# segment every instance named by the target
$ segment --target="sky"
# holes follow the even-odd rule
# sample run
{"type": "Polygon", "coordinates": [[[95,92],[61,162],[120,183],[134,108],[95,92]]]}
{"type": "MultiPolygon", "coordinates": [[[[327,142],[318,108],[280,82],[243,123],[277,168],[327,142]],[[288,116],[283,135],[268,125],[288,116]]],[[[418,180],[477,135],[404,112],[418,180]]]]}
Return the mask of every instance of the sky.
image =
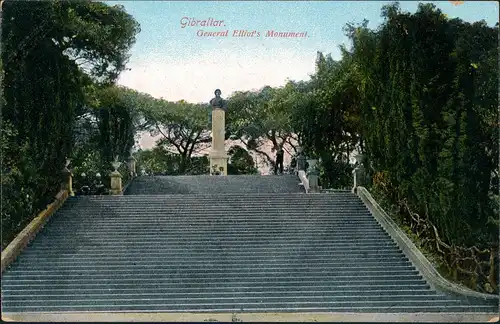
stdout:
{"type": "MultiPolygon", "coordinates": [[[[365,19],[369,20],[369,28],[375,28],[382,23],[381,7],[391,2],[373,1],[281,1],[226,1],[222,2],[208,1],[114,1],[109,4],[121,4],[141,24],[141,30],[131,51],[131,58],[128,66],[131,70],[122,74],[119,83],[158,98],[162,97],[170,101],[185,100],[189,102],[208,102],[213,96],[213,90],[221,88],[223,97],[228,97],[233,91],[259,89],[266,85],[275,86],[284,85],[287,79],[306,80],[314,71],[316,52],[331,53],[334,59],[339,58],[338,45],[349,42],[342,29],[349,21],[358,23],[365,19]],[[204,20],[211,18],[223,22],[224,26],[216,27],[187,26],[181,29],[182,17],[204,20]],[[267,30],[299,32],[308,32],[307,38],[264,38],[267,30]],[[196,36],[200,29],[206,31],[229,31],[228,37],[210,37],[196,36]],[[231,37],[234,30],[260,31],[261,37],[231,37]]],[[[468,2],[455,6],[448,1],[433,2],[451,18],[458,17],[467,21],[485,20],[491,26],[498,22],[499,12],[498,2],[468,2]]],[[[400,3],[402,10],[414,12],[419,2],[405,1],[400,3]]]]}
{"type": "MultiPolygon", "coordinates": [[[[275,87],[284,85],[287,79],[298,80],[307,80],[314,71],[317,50],[331,55],[335,59],[340,58],[339,44],[349,44],[342,29],[349,22],[359,23],[367,18],[370,28],[377,28],[382,22],[380,15],[382,6],[392,2],[382,1],[199,1],[109,1],[108,4],[121,4],[140,24],[141,30],[131,51],[131,56],[128,66],[131,70],[122,73],[119,84],[147,93],[157,98],[163,98],[169,101],[185,100],[192,103],[208,102],[217,88],[221,89],[223,97],[228,98],[232,92],[259,89],[267,85],[275,87]],[[187,26],[182,28],[181,21],[184,17],[196,20],[208,20],[223,21],[219,27],[187,26]],[[267,30],[287,32],[307,32],[307,38],[265,38],[267,30]],[[232,37],[233,30],[259,31],[261,37],[232,37]],[[228,31],[228,37],[197,36],[199,29],[205,32],[228,31]]],[[[499,8],[497,1],[467,2],[456,6],[448,1],[435,1],[435,5],[451,18],[457,17],[469,22],[484,20],[491,26],[498,22],[499,8]]],[[[399,4],[404,11],[415,12],[419,2],[404,1],[399,4]]]]}

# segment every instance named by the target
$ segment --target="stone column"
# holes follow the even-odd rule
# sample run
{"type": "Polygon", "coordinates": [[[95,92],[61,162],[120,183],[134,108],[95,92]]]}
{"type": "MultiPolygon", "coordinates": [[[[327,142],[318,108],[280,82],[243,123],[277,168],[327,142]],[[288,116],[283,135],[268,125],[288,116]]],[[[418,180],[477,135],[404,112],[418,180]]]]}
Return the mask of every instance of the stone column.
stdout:
{"type": "Polygon", "coordinates": [[[63,178],[62,188],[63,190],[67,190],[70,197],[71,196],[75,196],[75,194],[72,187],[72,173],[69,169],[68,167],[71,161],[71,159],[67,159],[66,162],[66,164],[63,170],[62,171],[64,179],[63,178]]]}
{"type": "Polygon", "coordinates": [[[121,163],[122,162],[119,162],[117,158],[116,158],[114,162],[112,164],[115,170],[111,173],[110,178],[111,176],[111,185],[110,194],[113,195],[121,195],[122,193],[122,177],[118,170],[116,170],[120,167],[121,163]]]}
{"type": "Polygon", "coordinates": [[[213,108],[212,113],[212,147],[210,153],[210,172],[213,172],[215,166],[215,172],[220,172],[221,175],[227,175],[227,164],[228,156],[225,150],[225,111],[220,108],[213,108]]]}

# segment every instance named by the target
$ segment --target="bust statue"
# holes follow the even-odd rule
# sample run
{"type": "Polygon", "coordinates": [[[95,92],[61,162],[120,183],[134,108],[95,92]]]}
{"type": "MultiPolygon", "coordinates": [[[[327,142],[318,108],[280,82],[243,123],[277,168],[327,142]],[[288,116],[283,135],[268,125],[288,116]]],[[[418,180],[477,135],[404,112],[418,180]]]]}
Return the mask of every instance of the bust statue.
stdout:
{"type": "Polygon", "coordinates": [[[221,97],[221,91],[220,89],[216,89],[214,93],[215,93],[215,97],[210,100],[210,104],[212,107],[212,109],[217,108],[224,109],[222,110],[226,111],[226,102],[221,97]]]}

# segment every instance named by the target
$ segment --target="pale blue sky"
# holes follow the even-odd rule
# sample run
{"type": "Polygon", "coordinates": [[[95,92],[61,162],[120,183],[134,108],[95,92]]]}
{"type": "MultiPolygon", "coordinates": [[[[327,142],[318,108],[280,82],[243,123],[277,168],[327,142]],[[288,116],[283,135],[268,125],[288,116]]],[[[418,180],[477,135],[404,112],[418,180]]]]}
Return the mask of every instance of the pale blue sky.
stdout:
{"type": "MultiPolygon", "coordinates": [[[[141,25],[142,30],[132,51],[133,56],[154,52],[158,55],[175,56],[188,55],[215,47],[230,48],[237,51],[248,50],[259,47],[266,48],[312,48],[327,52],[338,53],[337,44],[348,41],[341,28],[349,21],[360,22],[365,18],[370,21],[370,27],[374,28],[381,24],[380,11],[382,5],[390,3],[385,1],[305,1],[298,2],[288,1],[226,1],[222,2],[200,1],[112,1],[124,5],[127,11],[135,17],[141,25]],[[269,29],[288,31],[288,30],[307,31],[310,38],[297,40],[285,39],[281,40],[260,38],[246,39],[237,38],[213,39],[195,36],[197,29],[213,30],[242,29],[265,31],[269,29]],[[202,28],[192,27],[180,28],[180,19],[185,16],[203,19],[211,17],[225,21],[226,27],[212,27],[202,28]]],[[[433,2],[450,17],[458,17],[468,21],[486,20],[489,25],[493,25],[499,20],[498,2],[466,2],[462,5],[454,6],[448,1],[433,2]]],[[[416,10],[418,2],[406,1],[400,3],[402,9],[412,12],[416,10]]]]}
{"type": "MultiPolygon", "coordinates": [[[[124,5],[126,10],[140,23],[142,29],[133,48],[129,66],[133,70],[123,74],[120,83],[158,97],[164,97],[169,100],[205,101],[212,93],[214,88],[221,88],[225,97],[236,90],[249,90],[259,88],[265,85],[278,86],[284,84],[287,78],[296,79],[306,79],[314,70],[316,51],[331,53],[334,58],[339,58],[338,45],[347,42],[342,30],[347,22],[361,22],[364,18],[370,21],[369,27],[376,28],[382,21],[380,16],[382,6],[392,2],[366,1],[281,1],[135,1],[112,1],[124,5]],[[260,31],[263,35],[269,28],[278,31],[307,31],[310,37],[303,39],[269,39],[264,37],[256,38],[212,38],[195,36],[198,29],[211,31],[243,29],[260,31]],[[197,19],[207,19],[211,17],[225,22],[226,27],[191,27],[181,28],[180,21],[182,17],[193,17],[197,19]]],[[[458,17],[470,22],[484,19],[491,26],[498,22],[498,2],[469,2],[456,6],[447,1],[434,2],[450,18],[458,17]]],[[[416,10],[418,2],[406,1],[400,3],[402,9],[412,12],[416,10]]]]}

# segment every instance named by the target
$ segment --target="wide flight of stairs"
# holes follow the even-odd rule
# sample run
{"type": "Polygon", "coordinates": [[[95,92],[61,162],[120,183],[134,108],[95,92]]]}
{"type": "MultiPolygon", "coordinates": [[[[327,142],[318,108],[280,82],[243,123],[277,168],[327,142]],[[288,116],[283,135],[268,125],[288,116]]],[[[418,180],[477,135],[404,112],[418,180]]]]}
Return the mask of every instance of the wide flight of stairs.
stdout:
{"type": "Polygon", "coordinates": [[[303,188],[298,186],[299,178],[290,175],[276,176],[234,175],[226,176],[219,176],[201,175],[199,176],[150,176],[140,177],[134,180],[132,184],[128,187],[125,194],[130,195],[141,195],[146,194],[150,195],[177,194],[232,193],[248,194],[249,193],[293,193],[304,192],[303,188]]]}
{"type": "Polygon", "coordinates": [[[124,196],[74,197],[69,199],[2,277],[2,312],[72,312],[95,311],[180,312],[328,311],[334,312],[493,312],[497,306],[445,294],[432,289],[355,195],[347,191],[325,194],[283,193],[296,190],[298,180],[292,176],[270,177],[159,177],[139,178],[129,188],[129,193],[145,193],[124,196]],[[253,193],[247,191],[258,187],[262,190],[253,193]]]}

